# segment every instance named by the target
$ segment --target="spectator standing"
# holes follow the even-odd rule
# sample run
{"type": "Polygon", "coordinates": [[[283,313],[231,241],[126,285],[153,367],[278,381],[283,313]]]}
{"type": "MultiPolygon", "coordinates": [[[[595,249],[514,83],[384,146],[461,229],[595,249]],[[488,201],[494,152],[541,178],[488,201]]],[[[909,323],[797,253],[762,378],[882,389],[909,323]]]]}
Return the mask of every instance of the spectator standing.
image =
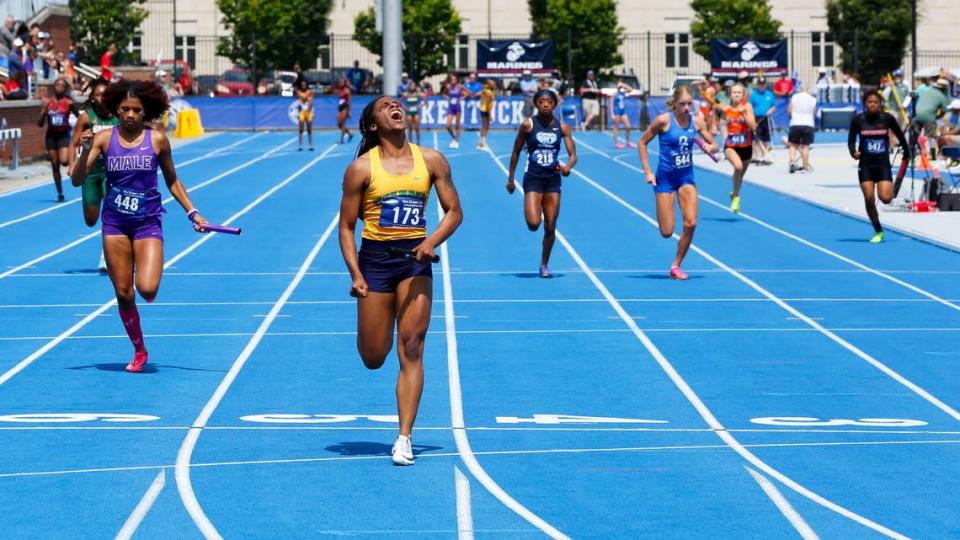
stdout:
{"type": "Polygon", "coordinates": [[[588,70],[579,90],[584,118],[582,129],[588,129],[593,120],[599,118],[600,110],[599,98],[600,94],[599,87],[593,70],[588,70]]]}
{"type": "Polygon", "coordinates": [[[929,139],[935,137],[937,129],[937,120],[949,111],[950,101],[948,94],[949,83],[944,77],[935,81],[927,91],[917,97],[912,127],[914,133],[922,133],[929,139]]]}
{"type": "Polygon", "coordinates": [[[477,72],[470,72],[464,85],[464,86],[472,97],[479,97],[479,96],[483,89],[484,85],[477,80],[477,72]]]}
{"type": "MultiPolygon", "coordinates": [[[[15,38],[14,29],[15,20],[13,15],[7,16],[3,25],[0,29],[0,54],[4,58],[8,57],[13,47],[13,42],[15,38]]],[[[5,62],[0,61],[5,68],[6,66],[5,62]]]]}
{"type": "Polygon", "coordinates": [[[817,98],[818,102],[823,103],[830,101],[829,88],[832,83],[832,80],[826,69],[821,68],[818,72],[818,77],[815,85],[817,98]]]}
{"type": "Polygon", "coordinates": [[[398,98],[403,96],[409,89],[409,85],[411,81],[407,72],[403,72],[401,75],[401,80],[397,88],[396,95],[398,98]]]}
{"type": "Polygon", "coordinates": [[[473,107],[479,107],[481,95],[484,87],[483,83],[478,81],[476,72],[470,72],[468,75],[466,80],[463,85],[467,92],[465,103],[474,103],[473,107]]]}
{"type": "Polygon", "coordinates": [[[786,70],[780,75],[780,79],[774,83],[773,92],[777,97],[786,98],[790,98],[794,92],[794,84],[792,79],[788,77],[786,70]]]}
{"type": "Polygon", "coordinates": [[[769,157],[770,150],[771,132],[770,119],[776,111],[776,95],[770,90],[764,77],[760,77],[754,90],[750,95],[747,101],[752,106],[756,122],[756,137],[753,143],[760,152],[755,152],[753,156],[763,156],[760,160],[753,160],[765,164],[773,164],[769,157]]]}
{"type": "Polygon", "coordinates": [[[346,77],[350,84],[352,93],[357,94],[361,93],[367,87],[367,76],[365,71],[359,67],[359,61],[354,59],[353,67],[347,70],[346,77]]]}
{"type": "Polygon", "coordinates": [[[519,88],[524,100],[524,105],[522,111],[524,118],[530,118],[534,112],[533,97],[538,89],[538,83],[533,79],[531,71],[525,68],[522,72],[522,76],[519,82],[519,88]]]}
{"type": "Polygon", "coordinates": [[[789,172],[794,173],[797,169],[793,163],[799,148],[802,160],[800,171],[805,173],[811,171],[809,159],[809,147],[814,142],[815,120],[817,101],[812,94],[801,87],[791,98],[788,108],[788,113],[790,117],[790,126],[788,134],[789,152],[789,172]]]}
{"type": "Polygon", "coordinates": [[[899,68],[893,72],[893,80],[887,80],[882,91],[882,96],[888,110],[896,110],[896,114],[901,126],[905,125],[908,119],[900,112],[899,108],[901,105],[904,111],[908,110],[911,102],[910,94],[911,90],[908,84],[904,80],[903,70],[899,68]],[[893,93],[896,89],[896,95],[893,93]]]}
{"type": "Polygon", "coordinates": [[[111,43],[108,48],[101,57],[100,63],[101,75],[104,80],[109,81],[113,81],[113,72],[112,65],[113,57],[117,51],[117,47],[115,44],[111,43]]]}

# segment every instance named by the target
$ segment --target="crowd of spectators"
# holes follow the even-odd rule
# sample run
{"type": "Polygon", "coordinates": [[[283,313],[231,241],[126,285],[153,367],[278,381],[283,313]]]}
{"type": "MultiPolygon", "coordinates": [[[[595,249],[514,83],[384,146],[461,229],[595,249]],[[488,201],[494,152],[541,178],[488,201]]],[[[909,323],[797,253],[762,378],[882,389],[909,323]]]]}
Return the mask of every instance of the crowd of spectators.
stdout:
{"type": "Polygon", "coordinates": [[[37,81],[52,81],[59,77],[65,77],[72,82],[77,78],[73,66],[77,59],[72,42],[66,52],[58,49],[49,33],[42,31],[39,25],[35,24],[28,26],[24,23],[16,21],[12,16],[7,16],[0,28],[0,98],[5,100],[14,99],[28,99],[34,91],[37,81]]]}

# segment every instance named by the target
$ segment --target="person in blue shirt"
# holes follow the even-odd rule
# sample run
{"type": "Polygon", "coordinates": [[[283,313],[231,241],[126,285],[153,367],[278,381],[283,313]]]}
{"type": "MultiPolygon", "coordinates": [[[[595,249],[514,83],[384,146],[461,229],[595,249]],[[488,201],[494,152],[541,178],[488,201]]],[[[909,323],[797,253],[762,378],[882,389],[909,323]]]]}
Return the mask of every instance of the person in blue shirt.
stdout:
{"type": "Polygon", "coordinates": [[[359,67],[359,60],[354,60],[353,67],[347,70],[345,75],[351,86],[352,93],[359,94],[366,87],[367,77],[365,71],[359,67]]]}
{"type": "Polygon", "coordinates": [[[768,86],[765,78],[760,77],[755,87],[749,96],[748,101],[753,109],[757,124],[754,144],[760,151],[754,154],[763,156],[759,163],[764,164],[773,164],[770,155],[771,127],[772,117],[776,110],[776,97],[774,93],[768,86]]]}
{"type": "Polygon", "coordinates": [[[463,84],[463,86],[467,91],[465,102],[466,104],[475,103],[470,107],[475,107],[479,111],[481,93],[484,87],[483,83],[478,81],[476,72],[470,72],[466,80],[463,84]]]}
{"type": "Polygon", "coordinates": [[[397,87],[396,96],[399,98],[404,96],[402,95],[408,91],[411,80],[407,72],[403,72],[401,75],[401,80],[397,87]]]}
{"type": "Polygon", "coordinates": [[[469,73],[466,81],[464,84],[470,95],[474,97],[479,97],[484,85],[477,80],[477,76],[476,72],[469,73]]]}

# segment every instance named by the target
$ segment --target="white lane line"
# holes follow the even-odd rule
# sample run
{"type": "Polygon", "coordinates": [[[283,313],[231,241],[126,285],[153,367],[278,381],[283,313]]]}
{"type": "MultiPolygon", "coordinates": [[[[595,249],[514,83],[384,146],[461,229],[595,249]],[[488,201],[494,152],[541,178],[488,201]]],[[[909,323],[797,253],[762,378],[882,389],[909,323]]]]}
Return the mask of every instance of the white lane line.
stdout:
{"type": "MultiPolygon", "coordinates": [[[[0,387],[17,374],[64,340],[71,336],[116,304],[116,299],[114,298],[99,307],[84,318],[31,354],[0,376],[0,387]]],[[[246,206],[221,223],[227,226],[254,208],[274,193],[296,178],[299,173],[306,169],[306,167],[272,187],[246,206]]],[[[218,233],[208,233],[173,257],[164,264],[164,269],[168,268],[214,237],[218,233]]],[[[274,150],[279,149],[294,142],[290,140],[274,150]]],[[[311,165],[323,158],[323,154],[313,161],[311,165]]],[[[324,153],[325,154],[337,145],[331,145],[324,153]]],[[[246,163],[249,164],[255,162],[261,157],[246,163]]],[[[240,166],[236,171],[244,167],[240,166]]]]}
{"type": "MultiPolygon", "coordinates": [[[[779,228],[745,213],[741,212],[740,216],[765,228],[846,263],[856,267],[863,271],[884,279],[941,304],[954,310],[960,311],[960,305],[891,275],[880,270],[875,269],[808,240],[779,228]]],[[[729,212],[729,208],[724,206],[709,198],[701,195],[700,199],[707,203],[721,208],[729,212]]]]}
{"type": "MultiPolygon", "coordinates": [[[[861,271],[869,273],[886,280],[955,310],[960,311],[960,306],[954,301],[948,300],[919,287],[895,277],[884,271],[876,269],[792,233],[745,213],[741,212],[739,216],[760,226],[804,245],[857,268],[861,271]]],[[[729,207],[699,193],[698,198],[711,205],[731,213],[729,207]]],[[[621,165],[632,170],[643,173],[642,169],[633,165],[614,159],[612,159],[621,165]]],[[[609,155],[583,142],[583,145],[609,158],[609,155]]]]}
{"type": "Polygon", "coordinates": [[[473,540],[474,536],[474,527],[472,515],[472,509],[470,485],[467,477],[462,473],[458,467],[454,466],[458,538],[460,540],[473,540]]]}
{"type": "MultiPolygon", "coordinates": [[[[509,431],[552,432],[559,431],[582,432],[637,432],[711,433],[716,430],[708,428],[611,428],[563,427],[531,427],[475,426],[462,428],[468,431],[509,431]]],[[[732,428],[724,430],[733,433],[808,433],[848,435],[853,434],[896,435],[960,435],[960,431],[937,431],[860,429],[856,430],[818,428],[802,429],[743,429],[732,428]]],[[[284,426],[205,426],[203,430],[238,431],[396,431],[396,425],[388,427],[354,426],[282,425],[284,426]]],[[[151,430],[168,431],[172,430],[187,431],[192,426],[16,426],[14,427],[0,427],[0,431],[147,431],[151,430]]],[[[453,427],[417,426],[417,431],[450,431],[453,427]]]]}
{"type": "MultiPolygon", "coordinates": [[[[568,329],[517,329],[495,330],[460,330],[459,334],[475,335],[498,334],[603,334],[630,333],[631,330],[622,328],[592,329],[572,328],[568,329]]],[[[793,328],[731,327],[729,328],[645,328],[645,333],[716,333],[720,332],[739,333],[745,332],[804,333],[819,332],[814,328],[793,328]]],[[[894,328],[888,327],[879,327],[871,328],[853,327],[845,328],[826,328],[834,332],[902,333],[919,332],[928,332],[949,333],[960,332],[960,327],[935,328],[923,327],[894,328]]],[[[221,333],[194,333],[148,334],[143,337],[151,339],[173,339],[215,337],[246,337],[254,335],[250,332],[225,332],[221,333]]],[[[268,336],[277,337],[356,336],[356,330],[340,331],[267,332],[268,336]]],[[[68,336],[63,339],[74,340],[128,339],[126,335],[114,334],[112,335],[94,335],[68,336]]],[[[18,336],[16,337],[0,337],[0,342],[17,341],[40,341],[59,338],[59,336],[18,336]]],[[[428,331],[429,335],[442,334],[445,331],[428,331]]]]}
{"type": "Polygon", "coordinates": [[[784,516],[794,527],[804,540],[818,540],[819,536],[815,533],[809,525],[782,494],[771,481],[761,474],[749,467],[744,467],[759,485],[764,492],[778,508],[784,516]]]}
{"type": "Polygon", "coordinates": [[[165,485],[166,469],[161,469],[138,504],[134,509],[116,536],[114,540],[129,540],[153,505],[165,485]]]}
{"type": "MultiPolygon", "coordinates": [[[[727,430],[648,336],[644,333],[598,277],[592,271],[574,248],[558,230],[555,235],[557,239],[574,259],[601,294],[608,302],[665,373],[722,441],[747,461],[762,471],[775,478],[803,496],[839,514],[887,536],[905,540],[906,537],[871,520],[853,512],[821,496],[781,473],[752,453],[727,430]]],[[[507,173],[506,167],[488,148],[488,152],[503,172],[507,173]]]]}
{"type": "MultiPolygon", "coordinates": [[[[615,453],[705,450],[728,450],[729,446],[724,444],[712,445],[682,445],[594,448],[511,450],[485,451],[476,452],[475,455],[490,456],[615,453]]],[[[798,448],[883,446],[936,445],[951,445],[960,444],[960,439],[954,440],[875,441],[849,442],[768,443],[744,445],[744,448],[798,448]]],[[[313,463],[379,460],[388,460],[391,456],[369,455],[259,460],[199,463],[191,463],[187,467],[194,468],[313,463]]],[[[177,465],[150,465],[144,466],[112,467],[45,471],[16,472],[0,474],[0,478],[31,477],[118,472],[165,469],[175,469],[177,465]]],[[[428,453],[418,454],[417,459],[459,457],[459,453],[428,453]]]]}
{"type": "MultiPolygon", "coordinates": [[[[21,217],[0,223],[0,229],[25,221],[68,206],[73,203],[81,201],[83,197],[78,197],[46,208],[21,217]]],[[[179,167],[183,167],[191,164],[195,162],[206,160],[219,155],[221,151],[247,141],[255,137],[249,137],[231,145],[211,152],[203,156],[186,161],[177,165],[179,167]]],[[[69,179],[65,176],[64,181],[69,179]]]]}
{"type": "MultiPolygon", "coordinates": [[[[891,378],[912,391],[920,397],[956,420],[960,421],[960,412],[945,403],[885,364],[825,327],[741,273],[733,269],[715,257],[693,243],[689,248],[733,276],[779,306],[786,311],[891,378]]],[[[652,218],[581,172],[574,170],[575,174],[595,188],[654,227],[659,227],[658,223],[652,218]]]]}
{"type": "MultiPolygon", "coordinates": [[[[448,368],[448,377],[451,411],[451,423],[454,429],[453,433],[457,449],[461,459],[473,476],[494,496],[510,509],[552,538],[557,539],[568,539],[569,537],[548,523],[518,502],[497,484],[481,466],[470,445],[465,426],[459,370],[458,350],[456,325],[450,268],[450,259],[447,241],[441,245],[441,263],[444,299],[444,311],[446,318],[446,337],[448,368]]],[[[443,217],[443,210],[437,203],[437,210],[441,220],[443,217]]]]}
{"type": "MultiPolygon", "coordinates": [[[[12,268],[0,274],[0,280],[1,280],[24,269],[29,268],[44,260],[48,259],[73,247],[93,238],[100,236],[100,228],[88,234],[83,236],[72,242],[20,265],[12,268]]],[[[232,174],[266,158],[270,155],[279,151],[285,147],[293,143],[293,141],[289,141],[278,146],[261,156],[257,157],[209,179],[188,189],[187,192],[190,193],[214,183],[232,174]]],[[[163,200],[161,204],[168,204],[175,199],[171,196],[163,200]]]]}
{"type": "MultiPolygon", "coordinates": [[[[169,272],[164,275],[177,276],[208,277],[249,277],[272,276],[290,276],[295,272],[197,272],[169,272]]],[[[735,269],[740,272],[746,274],[861,274],[869,272],[858,270],[822,270],[818,269],[798,270],[746,269],[735,269]]],[[[96,279],[99,274],[89,273],[45,272],[19,273],[17,278],[81,278],[96,279]]],[[[497,275],[514,276],[518,274],[529,274],[533,273],[528,270],[451,271],[451,275],[497,275]]],[[[663,269],[608,269],[595,271],[599,274],[629,274],[633,273],[660,274],[663,269]]],[[[950,276],[958,273],[950,271],[887,271],[891,273],[945,275],[950,276]]],[[[708,273],[725,274],[724,270],[717,268],[691,268],[689,272],[699,274],[708,273]]],[[[312,271],[307,273],[308,276],[346,276],[347,272],[312,271]]],[[[557,269],[554,274],[579,274],[583,272],[579,269],[557,269]]],[[[934,301],[918,298],[890,298],[883,301],[934,301]]],[[[960,300],[952,299],[952,303],[960,300]]]]}
{"type": "MultiPolygon", "coordinates": [[[[768,298],[757,297],[753,298],[617,298],[620,303],[759,303],[771,302],[768,298]]],[[[510,303],[607,303],[604,298],[565,298],[519,299],[510,299],[457,299],[454,303],[491,303],[495,304],[510,303]]],[[[780,298],[787,302],[862,303],[929,303],[933,300],[920,298],[904,299],[876,298],[790,298],[780,298]]],[[[145,306],[149,309],[164,307],[192,307],[262,305],[272,305],[273,301],[231,301],[209,302],[167,302],[159,301],[145,306]]],[[[0,309],[29,309],[95,307],[99,305],[94,303],[65,303],[63,304],[0,304],[0,309]]],[[[355,304],[355,301],[343,300],[306,300],[304,301],[290,301],[287,305],[320,305],[355,304]]],[[[165,278],[172,273],[165,273],[165,278]]]]}
{"type": "MultiPolygon", "coordinates": [[[[196,525],[205,538],[210,539],[222,538],[201,507],[192,486],[190,475],[190,464],[193,452],[202,431],[241,370],[260,342],[286,302],[300,283],[309,267],[338,224],[339,212],[333,218],[302,264],[300,271],[289,284],[232,365],[229,371],[201,411],[188,432],[179,450],[176,462],[175,475],[178,491],[185,507],[196,525]]],[[[288,181],[298,176],[323,158],[323,154],[289,177],[288,181]]],[[[331,146],[328,151],[336,146],[331,146]]]]}

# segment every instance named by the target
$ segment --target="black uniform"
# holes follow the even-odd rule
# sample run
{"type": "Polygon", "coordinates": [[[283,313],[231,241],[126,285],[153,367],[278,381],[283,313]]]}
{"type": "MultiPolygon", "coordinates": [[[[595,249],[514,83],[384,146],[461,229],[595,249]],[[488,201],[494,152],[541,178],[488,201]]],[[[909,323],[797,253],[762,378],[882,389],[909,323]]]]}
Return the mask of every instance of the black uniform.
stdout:
{"type": "Polygon", "coordinates": [[[891,166],[889,156],[889,132],[893,132],[904,151],[904,159],[909,159],[909,147],[903,133],[896,120],[890,113],[880,112],[874,115],[865,112],[857,115],[852,120],[848,136],[848,147],[851,157],[858,149],[860,153],[858,172],[860,182],[867,181],[892,181],[891,166]],[[859,134],[859,147],[856,145],[859,134]]]}

